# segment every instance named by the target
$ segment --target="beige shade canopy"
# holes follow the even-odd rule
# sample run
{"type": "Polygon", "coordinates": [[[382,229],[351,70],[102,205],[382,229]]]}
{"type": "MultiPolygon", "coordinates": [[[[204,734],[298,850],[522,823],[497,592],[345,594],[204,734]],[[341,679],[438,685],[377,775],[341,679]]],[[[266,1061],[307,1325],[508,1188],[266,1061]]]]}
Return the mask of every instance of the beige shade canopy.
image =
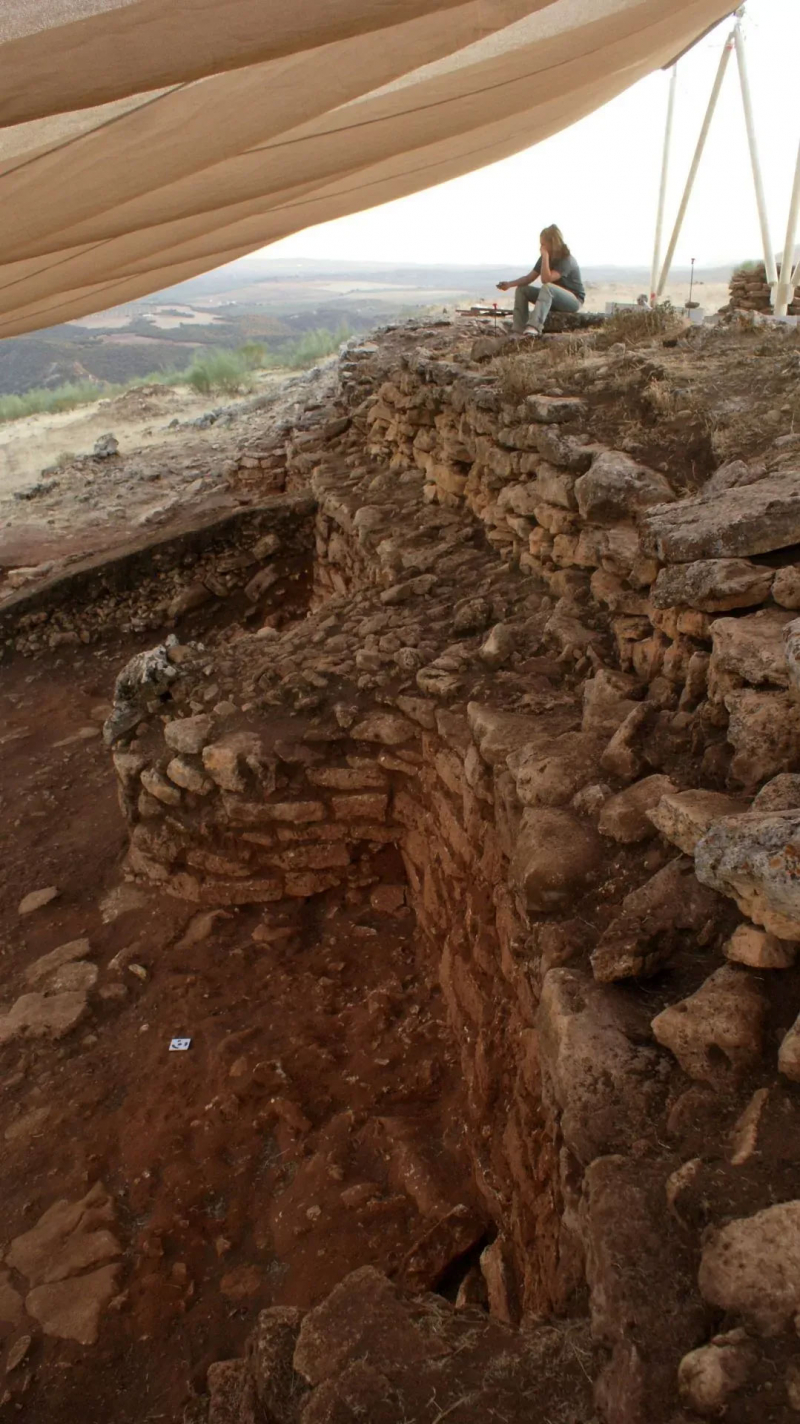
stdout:
{"type": "Polygon", "coordinates": [[[111,0],[0,0],[0,338],[61,322],[129,300],[197,275],[303,228],[412,193],[510,155],[586,115],[656,67],[667,64],[710,25],[732,11],[730,0],[391,0],[111,0]]]}

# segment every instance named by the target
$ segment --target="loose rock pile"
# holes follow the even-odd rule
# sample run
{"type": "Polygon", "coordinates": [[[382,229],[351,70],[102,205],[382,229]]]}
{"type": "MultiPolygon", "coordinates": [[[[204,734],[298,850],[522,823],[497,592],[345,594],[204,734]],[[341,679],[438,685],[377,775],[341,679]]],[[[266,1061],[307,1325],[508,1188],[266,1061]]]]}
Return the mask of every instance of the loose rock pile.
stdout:
{"type": "MultiPolygon", "coordinates": [[[[767,279],[765,263],[747,263],[734,271],[730,284],[730,310],[753,311],[768,314],[772,311],[771,287],[767,279]]],[[[800,302],[794,301],[788,306],[788,315],[800,315],[800,302]]]]}
{"type": "MultiPolygon", "coordinates": [[[[446,325],[425,332],[399,330],[345,354],[337,397],[305,415],[268,456],[288,489],[310,491],[316,504],[313,612],[280,632],[270,625],[214,651],[173,645],[170,690],[115,747],[114,757],[131,834],[130,871],[204,907],[282,901],[368,880],[382,845],[399,846],[411,898],[461,1055],[473,1175],[497,1234],[482,1266],[492,1315],[506,1325],[554,1314],[590,1323],[597,1413],[610,1424],[677,1424],[722,1412],[735,1424],[792,1417],[800,1354],[792,1323],[800,1306],[800,1188],[789,1164],[774,1174],[768,1147],[800,1126],[796,1082],[800,1080],[800,981],[793,968],[800,931],[800,563],[798,454],[779,441],[756,462],[730,461],[689,497],[665,470],[595,442],[586,395],[535,391],[515,400],[446,325]]],[[[357,1290],[346,1348],[319,1374],[300,1345],[313,1317],[264,1322],[270,1365],[217,1365],[199,1412],[215,1424],[271,1417],[288,1420],[444,1418],[456,1401],[386,1413],[387,1367],[356,1348],[372,1306],[357,1290]]],[[[489,1418],[478,1384],[467,1389],[463,1420],[489,1418]]],[[[555,1376],[548,1398],[567,1399],[555,1376]]]]}

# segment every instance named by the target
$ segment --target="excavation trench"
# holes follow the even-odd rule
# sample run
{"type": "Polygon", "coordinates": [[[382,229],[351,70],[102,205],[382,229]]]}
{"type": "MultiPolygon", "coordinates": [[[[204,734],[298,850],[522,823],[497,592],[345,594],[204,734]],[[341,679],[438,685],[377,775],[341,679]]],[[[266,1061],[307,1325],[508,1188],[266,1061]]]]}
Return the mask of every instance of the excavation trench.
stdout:
{"type": "Polygon", "coordinates": [[[764,1415],[764,1389],[793,1366],[794,1337],[760,1337],[751,1305],[726,1286],[700,1288],[720,1227],[796,1199],[797,1091],[769,1058],[800,1010],[800,988],[779,928],[774,938],[741,919],[747,890],[701,875],[693,856],[710,826],[732,834],[763,784],[790,816],[800,731],[784,644],[796,595],[795,456],[782,445],[763,485],[719,469],[702,501],[678,498],[707,468],[670,470],[677,426],[657,461],[653,420],[639,436],[651,464],[636,464],[629,410],[649,372],[589,353],[576,378],[543,362],[534,394],[512,394],[451,329],[400,330],[346,355],[332,404],[314,404],[269,444],[268,482],[285,493],[130,554],[127,563],[73,570],[74,581],[7,612],[6,641],[38,661],[12,660],[4,694],[14,762],[8,783],[24,810],[6,888],[9,980],[45,987],[29,1014],[77,1013],[74,1023],[48,1033],[6,1015],[5,1278],[8,1350],[31,1333],[29,1364],[12,1372],[11,1396],[50,1421],[125,1424],[166,1416],[196,1424],[372,1424],[552,1420],[562,1424],[678,1424],[680,1361],[733,1328],[740,1380],[724,1403],[731,1424],[786,1423],[782,1403],[764,1415]],[[65,1200],[113,1235],[57,1254],[39,1283],[41,1232],[51,1232],[52,1177],[65,1200]],[[20,927],[15,908],[34,856],[61,893],[20,927]],[[99,752],[95,703],[129,656],[105,724],[110,751],[99,752]],[[25,740],[36,711],[64,725],[64,738],[25,740]],[[731,954],[733,931],[772,955],[767,965],[731,954]],[[718,554],[733,530],[755,561],[718,554]],[[626,453],[595,443],[593,411],[606,441],[625,431],[626,453]],[[67,943],[74,948],[57,969],[40,958],[67,943]]]}

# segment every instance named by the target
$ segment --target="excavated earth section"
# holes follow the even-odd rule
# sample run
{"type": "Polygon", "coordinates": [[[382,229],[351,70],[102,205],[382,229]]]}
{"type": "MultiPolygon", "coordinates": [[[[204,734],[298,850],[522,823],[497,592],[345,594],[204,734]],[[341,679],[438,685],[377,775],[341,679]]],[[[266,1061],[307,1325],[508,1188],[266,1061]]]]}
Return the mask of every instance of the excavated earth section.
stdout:
{"type": "MultiPolygon", "coordinates": [[[[8,806],[16,816],[6,887],[4,1255],[0,1287],[10,1409],[53,1421],[173,1418],[201,1424],[345,1424],[356,1421],[688,1424],[723,1413],[736,1424],[796,1419],[800,1405],[799,981],[794,964],[800,933],[800,661],[800,500],[792,396],[756,447],[748,412],[740,459],[732,460],[736,373],[748,336],[677,334],[634,350],[586,336],[523,357],[444,324],[394,329],[343,356],[337,389],[245,456],[252,507],[75,577],[6,611],[8,806]],[[725,412],[699,402],[730,358],[725,412]],[[58,894],[19,916],[18,897],[50,880],[58,894]],[[695,369],[691,439],[674,400],[695,369]],[[30,736],[32,707],[64,736],[30,736]],[[102,718],[119,790],[97,742],[102,718]],[[133,653],[106,708],[110,676],[133,653]],[[179,629],[155,649],[152,631],[179,629]]],[[[776,337],[763,389],[796,359],[790,337],[776,337]]]]}

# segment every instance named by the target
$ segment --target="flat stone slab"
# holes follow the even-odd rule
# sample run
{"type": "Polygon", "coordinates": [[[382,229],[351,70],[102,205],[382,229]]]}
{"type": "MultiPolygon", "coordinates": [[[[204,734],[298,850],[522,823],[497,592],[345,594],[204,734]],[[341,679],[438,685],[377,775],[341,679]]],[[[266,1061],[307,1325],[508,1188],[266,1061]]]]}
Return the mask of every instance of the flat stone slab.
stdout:
{"type": "Polygon", "coordinates": [[[747,917],[781,939],[800,940],[800,809],[769,812],[749,812],[739,816],[725,817],[713,823],[697,845],[695,853],[696,875],[701,882],[733,898],[747,917]]]}
{"type": "Polygon", "coordinates": [[[687,563],[695,560],[747,556],[774,551],[800,542],[800,469],[770,476],[753,484],[731,488],[709,498],[698,497],[671,505],[654,507],[641,517],[642,539],[646,551],[657,556],[664,563],[687,563]]]}

